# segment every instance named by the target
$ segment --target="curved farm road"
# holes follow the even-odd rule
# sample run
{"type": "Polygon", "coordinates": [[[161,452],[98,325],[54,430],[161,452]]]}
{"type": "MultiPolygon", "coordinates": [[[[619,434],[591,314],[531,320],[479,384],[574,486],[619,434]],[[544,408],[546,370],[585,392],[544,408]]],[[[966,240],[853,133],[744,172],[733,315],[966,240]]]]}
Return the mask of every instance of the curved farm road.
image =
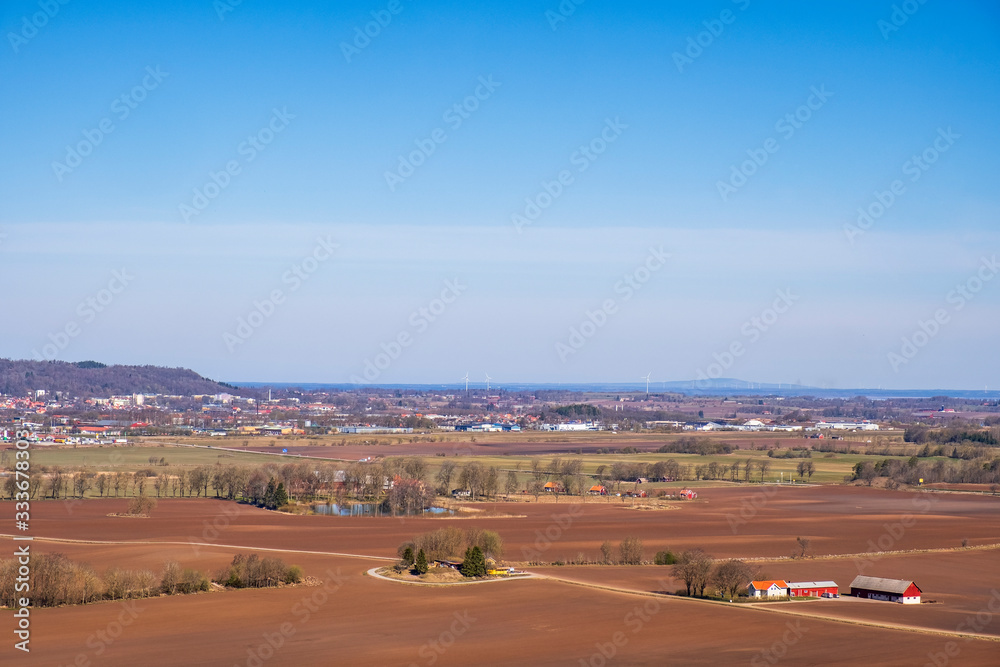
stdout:
{"type": "Polygon", "coordinates": [[[381,568],[376,567],[368,570],[366,574],[371,577],[400,584],[420,586],[462,586],[476,584],[481,584],[506,581],[512,581],[536,578],[546,578],[545,576],[531,573],[494,579],[483,579],[472,581],[440,582],[432,582],[406,581],[389,577],[382,575],[376,571],[381,568]]]}
{"type": "MultiPolygon", "coordinates": [[[[215,543],[184,541],[163,541],[91,540],[43,537],[34,537],[32,541],[77,544],[108,545],[122,545],[126,546],[139,545],[169,545],[214,548],[225,548],[283,553],[296,553],[301,554],[335,556],[396,562],[397,558],[361,554],[281,548],[255,547],[244,545],[235,545],[215,543]]],[[[0,538],[12,538],[15,536],[8,534],[0,534],[0,538]]]]}
{"type": "MultiPolygon", "coordinates": [[[[565,584],[622,594],[666,599],[682,603],[717,605],[763,613],[780,614],[846,624],[965,639],[976,639],[1000,643],[1000,637],[976,633],[940,630],[926,627],[839,617],[795,611],[784,605],[800,605],[809,603],[730,604],[725,602],[669,595],[623,587],[603,585],[528,571],[526,576],[514,577],[509,580],[533,579],[554,581],[565,584]]],[[[44,542],[106,545],[174,545],[213,548],[251,549],[269,552],[335,556],[394,562],[396,558],[381,556],[335,552],[261,547],[252,547],[214,543],[185,541],[168,541],[88,540],[35,536],[33,541],[44,542]]],[[[486,580],[456,583],[427,583],[405,582],[380,575],[372,567],[366,573],[374,578],[396,583],[429,586],[456,586],[504,581],[505,579],[486,580]]],[[[0,538],[14,538],[12,534],[0,534],[0,538]]]]}

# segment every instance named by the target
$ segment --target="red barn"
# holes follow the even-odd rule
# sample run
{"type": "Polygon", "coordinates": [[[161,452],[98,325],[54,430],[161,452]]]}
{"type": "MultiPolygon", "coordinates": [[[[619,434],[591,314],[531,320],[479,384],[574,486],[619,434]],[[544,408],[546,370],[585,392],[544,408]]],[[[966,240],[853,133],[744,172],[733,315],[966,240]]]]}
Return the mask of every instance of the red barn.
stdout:
{"type": "Polygon", "coordinates": [[[788,582],[790,597],[839,597],[839,588],[835,581],[808,581],[806,582],[788,582]]]}
{"type": "Polygon", "coordinates": [[[851,595],[856,597],[897,602],[905,604],[920,604],[922,590],[911,581],[862,576],[858,575],[851,584],[851,595]]]}

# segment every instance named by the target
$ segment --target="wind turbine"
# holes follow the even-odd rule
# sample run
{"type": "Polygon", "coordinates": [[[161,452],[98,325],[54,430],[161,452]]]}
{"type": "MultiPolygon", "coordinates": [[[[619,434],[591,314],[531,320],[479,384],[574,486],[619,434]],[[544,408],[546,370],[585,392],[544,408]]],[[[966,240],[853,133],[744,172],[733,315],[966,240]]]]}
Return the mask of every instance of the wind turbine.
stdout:
{"type": "Polygon", "coordinates": [[[640,379],[644,379],[646,383],[646,394],[648,398],[649,392],[649,385],[651,373],[650,371],[647,375],[640,379]]]}
{"type": "Polygon", "coordinates": [[[460,382],[464,380],[466,393],[468,394],[469,373],[467,372],[464,377],[460,379],[460,382]]]}
{"type": "Polygon", "coordinates": [[[487,393],[489,392],[490,388],[490,380],[492,379],[487,373],[485,374],[486,380],[486,389],[487,393]]]}

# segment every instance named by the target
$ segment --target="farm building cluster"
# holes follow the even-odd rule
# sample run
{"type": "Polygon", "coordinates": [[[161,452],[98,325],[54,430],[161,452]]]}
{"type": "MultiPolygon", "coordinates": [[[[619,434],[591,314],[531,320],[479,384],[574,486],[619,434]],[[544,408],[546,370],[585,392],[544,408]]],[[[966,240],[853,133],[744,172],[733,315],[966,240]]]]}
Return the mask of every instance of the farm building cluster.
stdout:
{"type": "MultiPolygon", "coordinates": [[[[907,604],[920,604],[922,590],[912,581],[863,576],[859,575],[851,583],[849,596],[868,599],[896,602],[907,604]]],[[[762,580],[749,582],[748,595],[753,598],[774,598],[817,597],[832,598],[839,597],[839,588],[835,581],[812,581],[790,582],[783,580],[762,580]]]]}

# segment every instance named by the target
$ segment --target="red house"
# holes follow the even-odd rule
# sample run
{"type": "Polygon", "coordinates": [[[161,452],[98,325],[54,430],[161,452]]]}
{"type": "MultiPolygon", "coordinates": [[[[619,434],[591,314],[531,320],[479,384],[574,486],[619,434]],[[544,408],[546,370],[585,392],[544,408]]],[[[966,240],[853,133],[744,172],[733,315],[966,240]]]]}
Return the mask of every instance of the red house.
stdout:
{"type": "Polygon", "coordinates": [[[839,597],[839,588],[835,581],[808,581],[806,582],[788,582],[789,590],[789,597],[839,597]]]}

